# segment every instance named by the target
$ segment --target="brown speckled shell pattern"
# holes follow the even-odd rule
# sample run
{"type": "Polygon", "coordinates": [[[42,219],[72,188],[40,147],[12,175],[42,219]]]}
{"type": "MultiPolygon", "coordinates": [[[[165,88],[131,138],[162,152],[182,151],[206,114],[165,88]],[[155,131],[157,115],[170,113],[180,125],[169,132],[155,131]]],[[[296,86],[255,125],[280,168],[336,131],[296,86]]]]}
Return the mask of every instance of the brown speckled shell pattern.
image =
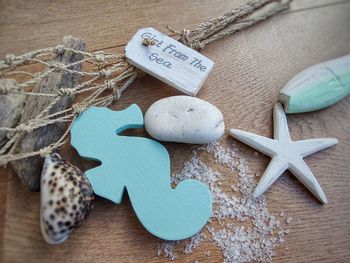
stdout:
{"type": "Polygon", "coordinates": [[[53,244],[61,243],[66,240],[70,232],[81,225],[85,220],[93,207],[93,203],[94,197],[92,188],[88,180],[84,174],[80,169],[64,160],[57,154],[49,155],[47,154],[41,176],[41,228],[42,234],[46,242],[53,244]]]}

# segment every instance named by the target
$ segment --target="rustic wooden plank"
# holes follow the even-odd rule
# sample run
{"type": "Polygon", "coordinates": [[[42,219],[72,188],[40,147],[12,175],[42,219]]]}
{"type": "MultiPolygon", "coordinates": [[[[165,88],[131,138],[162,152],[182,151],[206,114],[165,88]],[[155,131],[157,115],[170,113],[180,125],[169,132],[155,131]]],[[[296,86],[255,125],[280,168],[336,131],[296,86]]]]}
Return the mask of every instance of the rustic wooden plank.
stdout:
{"type": "MultiPolygon", "coordinates": [[[[350,53],[350,25],[349,20],[350,2],[340,4],[314,8],[278,16],[255,27],[213,44],[204,49],[203,53],[214,60],[216,66],[197,96],[218,106],[224,115],[227,128],[237,128],[272,137],[272,105],[277,99],[279,90],[292,76],[311,65],[350,53]]],[[[350,149],[350,98],[348,97],[331,107],[317,112],[287,116],[292,139],[297,140],[315,137],[336,137],[341,142],[335,147],[305,159],[329,198],[329,205],[320,206],[307,191],[289,173],[285,173],[266,195],[270,211],[287,210],[295,220],[286,239],[286,244],[276,249],[275,262],[348,262],[350,258],[350,191],[349,163],[350,149]]],[[[128,201],[119,206],[98,198],[91,216],[84,225],[73,234],[68,241],[61,246],[47,246],[40,237],[39,216],[39,193],[29,193],[15,175],[9,178],[6,206],[6,220],[4,242],[4,262],[51,262],[54,257],[56,261],[73,262],[166,262],[164,258],[155,256],[156,247],[160,241],[147,233],[138,222],[128,201]]],[[[114,46],[120,33],[131,35],[128,22],[139,12],[136,20],[130,23],[136,29],[157,20],[168,22],[178,28],[189,25],[194,21],[198,22],[221,13],[236,1],[223,1],[211,5],[207,2],[190,1],[185,3],[146,2],[151,9],[140,3],[131,11],[126,11],[127,3],[107,5],[111,11],[98,18],[96,31],[82,24],[82,32],[94,43],[91,48],[114,46]],[[183,6],[189,7],[184,16],[178,14],[183,6]],[[163,3],[169,3],[170,9],[164,8],[163,3]],[[163,14],[162,19],[153,15],[163,14]],[[164,13],[158,11],[161,7],[165,9],[164,13]],[[120,24],[113,32],[109,30],[120,24]],[[190,12],[193,17],[187,17],[190,12]]],[[[144,112],[155,100],[180,93],[151,77],[145,77],[134,84],[113,108],[119,111],[132,103],[138,103],[144,112]]],[[[45,39],[37,40],[25,32],[29,27],[19,28],[14,25],[15,42],[10,41],[0,42],[13,47],[14,52],[56,44],[60,40],[48,29],[57,28],[53,23],[47,23],[47,29],[40,27],[45,33],[45,39]],[[20,39],[28,39],[28,45],[17,43],[20,39]]],[[[204,242],[193,255],[180,256],[176,262],[193,262],[196,258],[201,262],[222,262],[221,252],[204,242]],[[213,252],[210,258],[203,254],[209,249],[213,252]]],[[[165,144],[171,155],[173,171],[178,171],[185,160],[189,159],[191,149],[185,145],[169,143],[165,144]]],[[[270,159],[260,156],[254,157],[253,150],[235,141],[239,146],[242,157],[247,160],[252,171],[262,173],[270,159]]],[[[84,3],[80,11],[69,15],[75,22],[84,21],[91,12],[99,12],[105,7],[95,6],[96,10],[84,3]]],[[[68,147],[62,154],[85,170],[93,164],[81,161],[68,147]]],[[[330,1],[294,1],[306,5],[311,5],[330,1]]],[[[27,17],[33,17],[37,11],[27,10],[27,17]]],[[[66,8],[79,4],[72,1],[66,8]]],[[[19,2],[13,1],[11,6],[17,6],[19,2]]],[[[44,10],[46,6],[41,3],[40,8],[44,10]]],[[[232,138],[224,140],[233,143],[232,138]]]]}
{"type": "MultiPolygon", "coordinates": [[[[350,28],[349,18],[350,2],[342,5],[298,12],[273,18],[271,23],[261,24],[232,38],[214,44],[204,52],[208,57],[215,58],[216,65],[209,80],[199,93],[199,97],[211,98],[207,92],[214,87],[220,87],[215,91],[220,94],[211,93],[214,102],[224,105],[223,114],[225,118],[226,127],[232,127],[271,137],[273,132],[271,115],[273,102],[277,101],[279,91],[289,79],[302,70],[312,65],[334,58],[342,56],[350,52],[350,35],[343,32],[349,32],[350,28]]],[[[329,205],[322,207],[313,202],[305,189],[297,189],[301,185],[288,173],[274,184],[274,190],[266,194],[270,209],[276,211],[283,206],[292,216],[301,220],[291,230],[291,234],[287,236],[286,251],[280,246],[275,262],[310,262],[322,259],[322,262],[344,262],[349,260],[350,230],[342,227],[349,221],[349,207],[346,201],[350,196],[346,188],[350,186],[350,180],[345,178],[350,167],[348,161],[350,154],[349,142],[350,118],[349,106],[350,98],[346,99],[323,111],[288,116],[289,129],[293,140],[321,137],[334,137],[339,139],[339,143],[334,150],[328,150],[305,159],[325,191],[330,201],[329,205]]],[[[255,171],[263,172],[270,159],[265,159],[264,164],[248,158],[252,163],[256,163],[255,171]]]]}
{"type": "MultiPolygon", "coordinates": [[[[59,139],[65,131],[65,123],[55,123],[44,127],[37,129],[30,133],[27,133],[22,137],[18,147],[18,152],[29,152],[36,151],[51,144],[59,139]]],[[[41,170],[44,162],[43,158],[39,156],[32,157],[17,161],[12,164],[18,175],[29,190],[34,191],[39,190],[41,170]]],[[[33,88],[33,92],[44,93],[55,93],[60,89],[65,89],[74,87],[78,82],[79,76],[66,72],[61,71],[57,72],[53,71],[48,74],[47,78],[43,79],[33,88]]],[[[27,99],[20,122],[25,123],[33,118],[36,118],[51,103],[52,98],[48,97],[32,96],[27,99]]],[[[62,54],[58,54],[54,61],[64,64],[72,63],[82,59],[82,55],[70,52],[65,50],[62,54]]],[[[63,38],[63,46],[77,50],[85,50],[85,44],[83,40],[68,36],[63,38]]],[[[45,115],[63,110],[72,102],[74,96],[62,96],[45,115]]],[[[81,65],[77,64],[72,66],[72,70],[80,70],[81,65]]]]}
{"type": "MultiPolygon", "coordinates": [[[[64,35],[72,35],[83,38],[89,45],[89,50],[97,50],[110,47],[125,45],[139,28],[150,26],[165,32],[163,25],[168,24],[177,29],[185,28],[189,29],[206,20],[221,15],[229,9],[233,9],[247,2],[246,0],[218,1],[213,5],[211,0],[197,1],[174,1],[170,0],[150,1],[146,8],[141,2],[105,0],[87,1],[82,2],[76,1],[68,1],[63,4],[59,2],[53,2],[49,4],[44,0],[36,1],[34,5],[29,2],[20,0],[16,1],[4,0],[1,4],[0,13],[0,41],[1,45],[0,58],[9,53],[20,54],[31,50],[55,45],[60,42],[64,35]],[[53,12],[53,10],[60,10],[60,12],[53,12]]],[[[306,0],[294,0],[291,5],[291,9],[287,12],[313,8],[324,5],[342,3],[348,0],[320,0],[316,1],[306,0]]]]}

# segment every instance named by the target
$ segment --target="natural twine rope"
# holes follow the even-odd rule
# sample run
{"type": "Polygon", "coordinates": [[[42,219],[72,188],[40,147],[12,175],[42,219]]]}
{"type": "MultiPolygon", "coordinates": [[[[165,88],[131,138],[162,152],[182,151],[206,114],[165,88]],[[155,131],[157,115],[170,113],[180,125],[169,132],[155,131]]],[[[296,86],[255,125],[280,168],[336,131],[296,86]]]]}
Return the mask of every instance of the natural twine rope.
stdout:
{"type": "Polygon", "coordinates": [[[208,44],[232,34],[245,29],[270,17],[275,14],[288,8],[290,3],[292,0],[281,1],[277,0],[255,0],[247,3],[216,18],[210,19],[209,21],[199,24],[196,28],[189,30],[184,29],[180,32],[173,29],[170,26],[166,25],[166,27],[170,32],[174,33],[179,41],[194,49],[202,49],[208,44]],[[251,16],[267,5],[274,3],[278,5],[273,6],[264,12],[255,16],[251,16]]]}
{"type": "MultiPolygon", "coordinates": [[[[72,121],[87,108],[91,106],[107,106],[119,99],[124,91],[141,73],[138,69],[130,65],[123,54],[113,54],[100,51],[92,52],[87,52],[66,48],[61,45],[54,47],[37,50],[18,56],[12,54],[6,55],[4,59],[0,61],[0,78],[12,76],[21,77],[26,79],[10,90],[6,87],[0,87],[0,95],[8,95],[20,93],[30,96],[39,96],[52,97],[52,101],[39,115],[25,123],[21,123],[14,127],[0,127],[0,131],[5,131],[9,140],[0,150],[0,166],[10,162],[38,155],[44,156],[63,146],[67,142],[72,121]],[[39,128],[58,122],[70,122],[69,126],[59,140],[37,151],[16,153],[17,147],[25,133],[29,133],[39,128]],[[31,88],[37,83],[48,76],[49,72],[66,72],[85,78],[82,82],[72,88],[60,89],[54,94],[30,92],[31,88]],[[87,94],[81,102],[73,104],[70,108],[46,115],[62,96],[71,96],[83,93],[87,94]],[[50,62],[52,57],[67,51],[82,55],[85,58],[70,64],[63,64],[56,62],[50,62]],[[20,65],[39,64],[47,66],[46,70],[35,73],[17,69],[20,65]],[[82,71],[72,70],[72,65],[83,64],[82,71]]],[[[223,15],[200,24],[195,29],[189,30],[183,29],[180,33],[168,26],[165,27],[181,42],[194,49],[201,49],[210,43],[249,27],[287,8],[292,0],[281,1],[277,0],[253,0],[240,7],[228,12],[223,15]],[[269,4],[275,4],[262,14],[255,13],[269,4]]],[[[147,46],[155,43],[142,39],[142,44],[147,46]]]]}

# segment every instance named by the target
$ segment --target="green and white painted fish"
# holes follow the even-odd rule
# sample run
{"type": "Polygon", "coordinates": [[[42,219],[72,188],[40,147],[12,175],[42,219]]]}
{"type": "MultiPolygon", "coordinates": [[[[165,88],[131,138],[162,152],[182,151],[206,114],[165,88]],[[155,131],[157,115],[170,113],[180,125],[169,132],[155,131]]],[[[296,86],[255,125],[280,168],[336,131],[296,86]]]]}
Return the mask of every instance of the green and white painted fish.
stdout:
{"type": "Polygon", "coordinates": [[[286,113],[295,113],[308,112],[322,109],[334,104],[343,98],[350,94],[350,55],[345,56],[318,64],[304,70],[287,82],[280,92],[279,97],[279,101],[283,103],[284,107],[286,113]]]}

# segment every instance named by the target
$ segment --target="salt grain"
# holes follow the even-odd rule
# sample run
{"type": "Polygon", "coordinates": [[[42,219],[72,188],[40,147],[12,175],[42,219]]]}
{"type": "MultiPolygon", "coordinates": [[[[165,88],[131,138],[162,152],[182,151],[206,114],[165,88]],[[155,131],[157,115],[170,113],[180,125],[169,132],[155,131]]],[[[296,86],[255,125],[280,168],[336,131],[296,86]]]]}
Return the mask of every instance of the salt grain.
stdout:
{"type": "Polygon", "coordinates": [[[163,242],[162,244],[158,246],[157,256],[161,256],[163,253],[164,257],[165,257],[171,260],[175,260],[175,259],[177,256],[174,250],[175,250],[179,242],[180,241],[166,241],[168,242],[163,242]]]}
{"type": "Polygon", "coordinates": [[[202,240],[204,240],[204,234],[200,232],[190,238],[187,242],[183,251],[183,253],[188,254],[192,254],[192,253],[197,246],[199,245],[202,240]]]}
{"type": "MultiPolygon", "coordinates": [[[[273,249],[285,242],[284,237],[290,230],[285,230],[283,226],[273,213],[269,212],[265,197],[263,196],[257,199],[253,197],[252,193],[256,185],[255,174],[250,173],[247,163],[238,153],[238,150],[234,144],[227,148],[216,142],[203,147],[197,148],[193,153],[189,161],[185,162],[184,167],[180,173],[172,176],[172,184],[177,184],[183,180],[188,179],[197,179],[207,184],[212,194],[213,204],[213,209],[212,216],[203,230],[199,233],[185,241],[184,248],[181,253],[190,254],[199,246],[201,242],[211,242],[215,245],[222,251],[224,262],[249,262],[253,261],[266,262],[270,262],[274,254],[273,249]],[[206,152],[214,157],[215,162],[223,166],[228,168],[229,172],[226,174],[221,173],[209,167],[197,156],[202,152],[206,152]],[[224,191],[223,186],[226,184],[221,180],[238,179],[238,181],[230,186],[231,192],[224,191]]],[[[162,255],[173,261],[176,257],[175,251],[184,242],[165,242],[158,247],[158,256],[162,255]]],[[[290,223],[292,219],[289,216],[285,222],[290,223]]],[[[283,217],[285,212],[281,211],[279,216],[283,217]]],[[[205,255],[210,256],[209,250],[205,255]]]]}

